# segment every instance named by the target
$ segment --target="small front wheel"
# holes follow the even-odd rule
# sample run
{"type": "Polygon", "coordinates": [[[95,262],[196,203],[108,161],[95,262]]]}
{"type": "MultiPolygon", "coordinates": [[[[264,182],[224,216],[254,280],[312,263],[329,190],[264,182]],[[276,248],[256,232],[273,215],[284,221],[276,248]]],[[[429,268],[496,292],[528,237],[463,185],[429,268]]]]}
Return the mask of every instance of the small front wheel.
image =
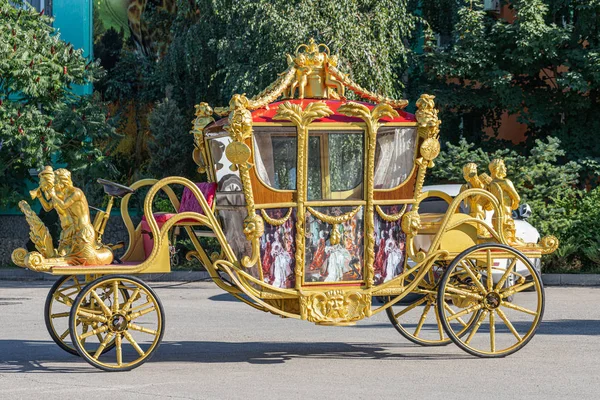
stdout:
{"type": "Polygon", "coordinates": [[[106,371],[126,371],[136,368],[151,358],[160,344],[164,331],[164,310],[156,293],[140,279],[129,276],[105,276],[93,281],[83,288],[75,300],[70,314],[69,325],[71,339],[80,356],[93,366],[106,371]],[[82,321],[93,321],[97,327],[92,330],[84,330],[82,321]],[[89,351],[89,340],[98,340],[98,345],[94,351],[89,351]],[[107,353],[103,350],[114,342],[115,351],[107,353]],[[90,303],[96,306],[90,309],[90,303]]]}
{"type": "MultiPolygon", "coordinates": [[[[75,355],[80,355],[71,342],[69,323],[70,311],[77,296],[86,284],[96,278],[92,275],[83,276],[71,275],[67,275],[59,278],[52,286],[47,296],[44,310],[46,327],[51,337],[58,346],[69,353],[75,355]]],[[[97,323],[93,321],[81,320],[83,330],[87,331],[97,328],[97,323]]],[[[111,350],[114,346],[114,342],[110,342],[104,349],[105,352],[111,350]]],[[[90,350],[99,347],[88,341],[86,347],[90,350]]],[[[121,295],[122,302],[127,301],[127,293],[123,292],[121,295]]],[[[98,342],[102,341],[104,335],[98,334],[98,342]]],[[[87,305],[90,309],[94,309],[94,302],[87,305]]]]}
{"type": "Polygon", "coordinates": [[[488,358],[503,357],[518,351],[531,340],[540,324],[543,315],[545,300],[543,287],[540,275],[526,256],[512,247],[500,244],[481,244],[468,249],[457,256],[444,273],[438,291],[438,297],[450,301],[438,302],[437,306],[443,327],[452,341],[465,351],[475,356],[488,358]],[[463,320],[475,318],[475,322],[465,333],[463,320]]]}

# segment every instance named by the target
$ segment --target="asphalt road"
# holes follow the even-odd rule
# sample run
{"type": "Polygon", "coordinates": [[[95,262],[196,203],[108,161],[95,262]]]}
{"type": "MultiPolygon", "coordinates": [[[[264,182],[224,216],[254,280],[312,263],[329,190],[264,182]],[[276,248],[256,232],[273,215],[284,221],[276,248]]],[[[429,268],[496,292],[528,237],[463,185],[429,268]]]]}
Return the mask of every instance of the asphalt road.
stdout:
{"type": "Polygon", "coordinates": [[[442,348],[425,348],[409,343],[392,328],[386,316],[379,314],[352,327],[324,327],[301,321],[284,319],[254,310],[232,299],[210,283],[194,283],[178,285],[153,283],[165,307],[167,328],[163,343],[152,360],[131,372],[119,373],[101,372],[57,347],[48,336],[43,321],[43,303],[49,287],[48,283],[17,283],[0,281],[0,399],[176,399],[233,398],[255,399],[312,398],[378,399],[382,398],[435,399],[566,399],[596,399],[600,397],[600,288],[548,288],[545,318],[535,338],[522,351],[503,359],[482,360],[470,356],[452,344],[442,348]]]}

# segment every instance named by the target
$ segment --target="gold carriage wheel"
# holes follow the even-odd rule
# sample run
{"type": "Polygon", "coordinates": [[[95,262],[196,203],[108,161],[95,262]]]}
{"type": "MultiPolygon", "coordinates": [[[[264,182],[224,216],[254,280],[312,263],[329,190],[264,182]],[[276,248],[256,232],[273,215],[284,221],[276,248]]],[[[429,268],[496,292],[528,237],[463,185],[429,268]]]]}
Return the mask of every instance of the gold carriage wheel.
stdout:
{"type": "MultiPolygon", "coordinates": [[[[451,340],[446,334],[441,322],[440,316],[437,306],[437,289],[444,267],[440,266],[434,266],[427,274],[423,280],[415,290],[410,295],[411,299],[408,303],[404,302],[400,302],[386,309],[387,315],[395,329],[406,339],[416,344],[424,346],[444,346],[450,344],[451,340]]],[[[466,322],[462,318],[458,319],[463,326],[462,330],[457,333],[460,336],[464,335],[475,322],[477,318],[476,312],[466,322]]],[[[445,305],[446,308],[450,306],[445,305]]]]}
{"type": "Polygon", "coordinates": [[[521,349],[533,338],[543,316],[545,299],[541,277],[528,258],[515,248],[501,244],[480,244],[464,251],[453,260],[440,282],[438,296],[452,299],[450,303],[438,304],[438,311],[444,329],[453,342],[465,351],[475,356],[487,358],[504,357],[521,349]],[[456,320],[470,316],[476,315],[476,323],[465,333],[458,335],[460,325],[456,320]]]}
{"type": "MultiPolygon", "coordinates": [[[[82,288],[90,281],[94,279],[91,275],[86,276],[80,275],[66,275],[59,278],[52,286],[46,298],[44,310],[45,324],[49,334],[55,343],[61,348],[71,354],[75,355],[79,355],[72,343],[69,334],[69,319],[71,307],[82,288]]],[[[104,351],[108,351],[114,347],[114,342],[106,346],[104,351]]],[[[127,294],[123,293],[124,297],[127,294]]]]}
{"type": "Polygon", "coordinates": [[[91,282],[77,296],[70,313],[69,326],[71,339],[80,356],[97,368],[107,371],[126,371],[136,368],[151,358],[160,344],[164,331],[164,311],[161,303],[155,292],[139,278],[121,275],[102,277],[91,282]],[[86,348],[86,340],[97,338],[99,334],[104,335],[95,350],[91,351],[86,348]],[[96,326],[92,330],[86,329],[81,321],[92,320],[96,326]],[[115,352],[106,353],[104,348],[114,341],[115,352]],[[127,292],[128,299],[123,303],[121,297],[123,292],[127,292]],[[91,310],[88,304],[97,304],[98,306],[91,310]],[[110,298],[106,297],[105,293],[111,293],[110,298]]]}

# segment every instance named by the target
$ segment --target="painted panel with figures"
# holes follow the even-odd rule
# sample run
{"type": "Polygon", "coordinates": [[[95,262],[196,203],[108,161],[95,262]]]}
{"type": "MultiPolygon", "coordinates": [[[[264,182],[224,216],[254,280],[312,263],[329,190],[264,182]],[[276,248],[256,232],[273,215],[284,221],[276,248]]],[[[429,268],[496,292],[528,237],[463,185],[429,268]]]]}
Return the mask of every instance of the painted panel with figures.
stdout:
{"type": "MultiPolygon", "coordinates": [[[[390,280],[404,272],[406,257],[406,250],[405,248],[406,236],[401,227],[401,217],[394,222],[384,220],[378,213],[375,213],[375,249],[374,272],[374,280],[375,284],[380,284],[390,280]]],[[[381,210],[387,215],[398,217],[403,210],[403,205],[393,205],[391,206],[382,206],[381,210]]],[[[403,211],[406,212],[410,211],[410,205],[403,211]]]]}
{"type": "MultiPolygon", "coordinates": [[[[304,279],[305,283],[357,282],[363,280],[364,240],[364,221],[362,206],[359,211],[351,218],[344,222],[332,225],[324,222],[307,211],[306,228],[307,234],[305,248],[305,272],[304,279]]],[[[357,208],[354,206],[348,207],[316,207],[317,212],[327,215],[336,216],[347,215],[357,208]]]]}
{"type": "Polygon", "coordinates": [[[294,287],[295,281],[295,259],[296,213],[294,209],[271,209],[263,211],[273,220],[274,224],[265,221],[265,230],[261,240],[261,266],[263,273],[263,280],[267,283],[279,288],[290,288],[294,287]]]}

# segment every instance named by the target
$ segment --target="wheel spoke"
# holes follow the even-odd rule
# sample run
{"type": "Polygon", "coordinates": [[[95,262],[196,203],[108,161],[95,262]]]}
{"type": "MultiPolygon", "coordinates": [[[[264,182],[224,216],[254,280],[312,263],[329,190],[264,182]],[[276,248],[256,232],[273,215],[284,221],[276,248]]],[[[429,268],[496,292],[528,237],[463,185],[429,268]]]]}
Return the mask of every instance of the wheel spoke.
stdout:
{"type": "Polygon", "coordinates": [[[129,321],[134,320],[144,315],[156,310],[155,306],[153,304],[152,306],[141,311],[136,312],[129,315],[129,321]]]}
{"type": "Polygon", "coordinates": [[[529,283],[522,284],[518,286],[514,286],[507,289],[501,292],[502,298],[506,298],[510,296],[525,290],[535,285],[535,282],[527,282],[529,283]]]}
{"type": "Polygon", "coordinates": [[[482,296],[476,293],[471,292],[464,290],[453,287],[455,286],[447,285],[445,290],[452,293],[468,297],[473,298],[477,300],[482,300],[483,298],[482,296]]]}
{"type": "Polygon", "coordinates": [[[446,318],[449,322],[450,321],[458,318],[463,316],[464,315],[480,310],[483,306],[482,304],[476,304],[465,309],[446,318]]]}
{"type": "Polygon", "coordinates": [[[119,311],[119,281],[115,280],[114,282],[113,280],[113,297],[112,312],[115,313],[119,311]]]}
{"type": "Polygon", "coordinates": [[[129,329],[145,333],[150,334],[155,336],[159,333],[157,331],[153,330],[131,323],[129,323],[128,326],[129,329]]]}
{"type": "Polygon", "coordinates": [[[70,312],[64,312],[60,313],[51,314],[51,319],[60,318],[68,317],[70,316],[70,312]]]}
{"type": "Polygon", "coordinates": [[[70,329],[68,328],[61,334],[60,339],[61,341],[65,341],[63,340],[68,336],[70,329]]]}
{"type": "Polygon", "coordinates": [[[499,281],[496,286],[496,290],[500,290],[512,272],[512,271],[516,264],[518,258],[514,258],[508,268],[507,268],[499,281]]]}
{"type": "Polygon", "coordinates": [[[511,332],[517,339],[519,342],[523,339],[521,337],[512,324],[509,320],[505,313],[499,308],[496,310],[499,316],[500,317],[511,332]]]}
{"type": "Polygon", "coordinates": [[[441,342],[442,341],[446,340],[445,339],[444,333],[439,313],[438,308],[434,306],[434,310],[438,329],[441,342]]]}
{"type": "Polygon", "coordinates": [[[429,296],[424,296],[424,297],[416,301],[405,308],[393,316],[397,319],[409,311],[422,304],[428,300],[427,297],[429,296]]]}
{"type": "Polygon", "coordinates": [[[68,306],[72,306],[73,302],[73,300],[69,297],[60,292],[57,291],[54,295],[55,300],[60,303],[64,304],[68,306]]]}
{"type": "Polygon", "coordinates": [[[487,257],[486,256],[487,268],[487,291],[492,291],[493,289],[493,279],[492,268],[493,266],[491,253],[491,249],[488,249],[486,253],[487,257]]]}
{"type": "Polygon", "coordinates": [[[82,286],[77,276],[73,275],[75,276],[72,276],[72,278],[79,290],[80,291],[82,290],[82,286]]]}
{"type": "MultiPolygon", "coordinates": [[[[109,329],[107,325],[102,326],[102,327],[88,331],[79,336],[79,340],[83,340],[91,336],[96,335],[100,333],[104,333],[108,331],[108,329],[109,329]]],[[[87,326],[88,325],[84,325],[84,330],[87,326]]]]}
{"type": "Polygon", "coordinates": [[[101,298],[98,295],[95,290],[92,290],[90,293],[94,298],[100,307],[101,307],[104,314],[109,316],[112,314],[111,311],[101,298]]]}
{"type": "Polygon", "coordinates": [[[79,309],[77,313],[78,316],[86,318],[96,322],[105,323],[107,323],[107,318],[101,315],[93,314],[83,310],[79,309]]]}
{"type": "MultiPolygon", "coordinates": [[[[85,323],[84,324],[82,330],[82,332],[83,334],[81,338],[82,344],[85,344],[86,338],[89,336],[86,336],[89,329],[89,325],[85,323]]],[[[92,333],[93,335],[93,332],[92,333]]]]}
{"type": "Polygon", "coordinates": [[[150,301],[145,302],[147,303],[142,304],[131,309],[128,311],[133,312],[139,310],[149,305],[150,305],[154,304],[150,301]]]}
{"type": "Polygon", "coordinates": [[[418,337],[426,318],[429,311],[431,307],[431,303],[428,303],[425,307],[422,315],[419,321],[415,331],[414,334],[415,337],[418,337]]]}
{"type": "Polygon", "coordinates": [[[461,264],[463,264],[463,268],[471,278],[473,282],[477,285],[481,292],[485,293],[487,292],[485,288],[482,283],[481,283],[479,278],[473,273],[470,267],[470,266],[465,264],[464,261],[461,261],[461,264]]]}
{"type": "Polygon", "coordinates": [[[116,336],[115,340],[116,350],[116,357],[117,365],[120,366],[122,365],[122,339],[121,334],[117,333],[116,336]]]}
{"type": "Polygon", "coordinates": [[[505,301],[501,301],[501,306],[504,306],[508,308],[514,309],[514,310],[529,314],[535,316],[537,316],[538,312],[530,310],[524,307],[516,305],[510,302],[505,301]]]}
{"type": "Polygon", "coordinates": [[[483,310],[476,323],[468,336],[465,341],[465,345],[466,343],[468,345],[473,338],[480,327],[482,323],[485,319],[488,313],[488,310],[483,310]]]}
{"type": "Polygon", "coordinates": [[[136,288],[133,293],[124,305],[123,304],[122,311],[127,312],[128,312],[132,304],[133,303],[140,292],[140,288],[136,288]]]}
{"type": "MultiPolygon", "coordinates": [[[[444,308],[452,315],[456,314],[456,313],[444,300],[444,308]]],[[[465,328],[467,326],[467,322],[466,324],[459,316],[457,319],[465,328]]]]}
{"type": "Polygon", "coordinates": [[[110,342],[114,336],[114,332],[108,332],[104,340],[102,340],[100,345],[93,356],[93,358],[97,360],[99,357],[103,352],[106,347],[110,342]]]}
{"type": "Polygon", "coordinates": [[[495,315],[493,310],[489,312],[490,334],[490,341],[491,353],[495,353],[496,349],[495,336],[495,315]]]}
{"type": "Polygon", "coordinates": [[[126,332],[123,332],[124,337],[126,338],[138,353],[141,357],[145,356],[145,353],[134,339],[129,332],[125,331],[126,332]]]}

